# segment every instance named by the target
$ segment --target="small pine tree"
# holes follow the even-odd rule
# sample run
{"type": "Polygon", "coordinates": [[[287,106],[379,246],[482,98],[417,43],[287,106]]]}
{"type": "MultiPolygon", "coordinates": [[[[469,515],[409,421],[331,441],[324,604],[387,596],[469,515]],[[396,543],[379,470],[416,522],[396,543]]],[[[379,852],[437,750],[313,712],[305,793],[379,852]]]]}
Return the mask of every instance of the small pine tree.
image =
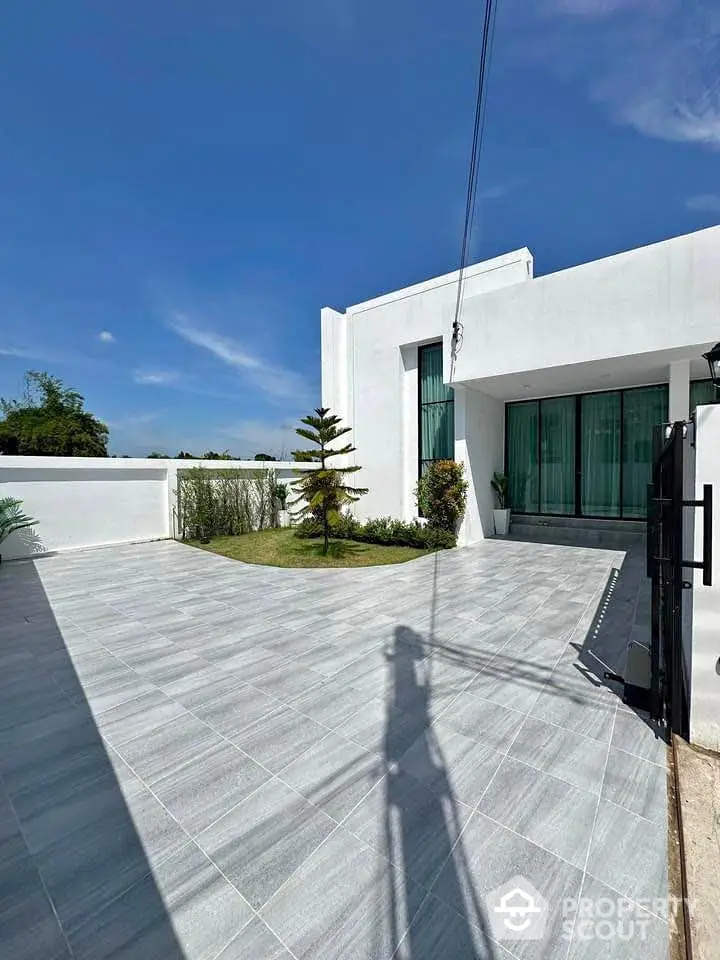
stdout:
{"type": "Polygon", "coordinates": [[[368,492],[367,488],[348,487],[344,482],[345,475],[359,471],[361,466],[333,467],[327,465],[328,458],[350,454],[357,449],[350,443],[340,447],[330,447],[334,442],[351,431],[351,427],[339,427],[341,417],[330,414],[329,408],[315,408],[315,413],[300,419],[307,426],[297,428],[295,433],[315,444],[317,449],[293,451],[295,461],[320,463],[318,468],[308,472],[295,471],[299,478],[293,484],[298,496],[291,502],[292,506],[303,504],[293,515],[297,517],[313,516],[322,524],[323,536],[323,555],[328,551],[331,520],[338,517],[343,507],[355,501],[368,492]]]}

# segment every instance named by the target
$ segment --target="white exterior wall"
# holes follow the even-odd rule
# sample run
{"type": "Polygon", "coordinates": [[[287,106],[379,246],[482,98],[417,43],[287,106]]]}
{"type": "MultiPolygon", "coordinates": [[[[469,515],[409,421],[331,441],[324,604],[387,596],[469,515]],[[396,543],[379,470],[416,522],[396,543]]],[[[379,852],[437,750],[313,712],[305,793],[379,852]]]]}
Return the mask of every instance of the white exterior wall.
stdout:
{"type": "MultiPolygon", "coordinates": [[[[322,312],[322,404],[341,415],[353,431],[351,438],[357,450],[353,460],[363,467],[353,481],[370,489],[354,509],[360,519],[389,515],[409,520],[418,515],[413,492],[418,476],[418,393],[417,346],[442,339],[451,325],[457,292],[456,272],[350,308],[343,315],[326,307],[322,312]]],[[[466,296],[527,280],[532,274],[532,256],[524,249],[469,268],[465,277],[466,296]]]]}
{"type": "MultiPolygon", "coordinates": [[[[22,511],[39,521],[35,527],[12,534],[0,547],[3,559],[13,559],[57,551],[109,544],[167,538],[173,535],[173,518],[178,470],[201,466],[208,469],[263,470],[267,465],[254,461],[222,461],[139,459],[24,457],[0,456],[0,497],[13,497],[23,501],[22,511]]],[[[267,467],[276,471],[279,480],[294,479],[294,469],[313,469],[312,465],[272,461],[267,467]]]]}
{"type": "Polygon", "coordinates": [[[588,263],[477,297],[468,292],[463,308],[464,342],[457,358],[456,378],[459,382],[599,361],[603,359],[665,353],[667,360],[687,358],[671,354],[693,345],[712,344],[718,340],[718,307],[720,300],[720,226],[588,263]]]}
{"type": "Polygon", "coordinates": [[[466,478],[468,482],[467,509],[458,540],[461,545],[478,541],[494,533],[493,509],[495,505],[490,482],[495,472],[504,472],[504,404],[478,390],[459,386],[455,390],[455,426],[456,432],[455,459],[464,464],[466,478]]]}
{"type": "Polygon", "coordinates": [[[387,514],[409,520],[417,514],[413,491],[418,475],[418,346],[430,342],[443,342],[445,379],[456,391],[456,459],[464,461],[471,486],[467,518],[459,541],[469,543],[491,532],[492,499],[488,484],[493,471],[503,469],[504,402],[662,383],[669,384],[669,418],[674,421],[689,417],[689,380],[708,375],[701,354],[720,338],[720,226],[534,279],[532,256],[525,248],[467,269],[461,315],[463,337],[454,365],[451,357],[451,337],[457,291],[457,272],[349,308],[345,314],[326,308],[322,313],[323,404],[341,415],[352,429],[357,462],[363,467],[356,481],[371,490],[355,508],[360,519],[387,514]]]}
{"type": "MultiPolygon", "coordinates": [[[[720,751],[720,405],[701,405],[696,410],[695,499],[702,499],[704,483],[713,484],[713,551],[712,586],[702,585],[702,571],[692,570],[694,585],[692,593],[692,631],[690,740],[713,751],[720,751]]],[[[703,526],[702,510],[696,509],[688,512],[694,514],[694,559],[700,560],[702,556],[703,526]]],[[[692,571],[683,571],[685,577],[692,571]]]]}

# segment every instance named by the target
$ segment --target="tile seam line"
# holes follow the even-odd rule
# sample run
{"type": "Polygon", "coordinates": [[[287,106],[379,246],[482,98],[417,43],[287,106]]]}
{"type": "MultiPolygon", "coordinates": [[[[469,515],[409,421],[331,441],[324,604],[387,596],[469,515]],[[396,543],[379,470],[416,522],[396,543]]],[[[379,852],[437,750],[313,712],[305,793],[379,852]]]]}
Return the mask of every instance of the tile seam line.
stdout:
{"type": "MultiPolygon", "coordinates": [[[[280,780],[279,776],[258,760],[248,754],[225,736],[214,728],[209,727],[227,744],[248,760],[255,764],[268,774],[268,778],[262,783],[209,824],[194,833],[190,833],[166,806],[156,793],[147,780],[142,777],[122,753],[122,747],[116,747],[106,741],[108,747],[112,749],[165,810],[179,825],[191,840],[195,841],[207,830],[214,826],[222,819],[233,811],[244,802],[252,797],[265,785],[273,780],[280,780]]],[[[173,768],[172,775],[187,768],[210,751],[213,747],[209,747],[196,757],[173,768]]],[[[289,784],[284,784],[295,794],[333,822],[333,818],[328,817],[320,807],[310,801],[289,784]]],[[[204,723],[190,711],[187,712],[197,720],[204,723]]],[[[323,737],[319,742],[327,738],[323,737]]]]}
{"type": "MultiPolygon", "coordinates": [[[[289,707],[312,721],[323,727],[330,732],[345,736],[345,735],[341,733],[340,728],[330,728],[325,724],[320,721],[315,720],[312,716],[303,712],[293,705],[293,701],[285,700],[268,694],[261,688],[255,686],[252,682],[246,681],[238,681],[252,687],[260,692],[273,697],[277,700],[279,704],[289,707]]],[[[107,651],[126,667],[134,673],[141,679],[145,680],[145,682],[151,683],[158,691],[170,701],[179,703],[179,701],[175,701],[173,697],[165,693],[165,691],[155,682],[149,678],[146,678],[120,657],[113,653],[113,651],[108,648],[98,640],[95,641],[101,648],[107,651]]],[[[567,640],[563,649],[557,659],[553,668],[548,677],[546,677],[541,686],[538,696],[529,711],[526,712],[514,710],[514,708],[501,706],[505,709],[521,714],[526,719],[531,716],[531,712],[534,708],[540,695],[543,691],[542,688],[548,685],[557,666],[560,660],[571,644],[572,640],[567,640]]],[[[469,679],[465,685],[459,690],[455,696],[442,710],[435,718],[433,722],[442,722],[442,718],[455,703],[458,698],[464,693],[469,692],[468,688],[476,678],[479,675],[485,671],[482,670],[480,671],[476,671],[469,679]]],[[[204,723],[225,739],[242,752],[244,752],[232,741],[210,724],[200,718],[191,710],[180,703],[179,705],[185,710],[201,722],[204,723]]],[[[514,638],[521,628],[520,628],[502,645],[503,646],[497,649],[486,666],[490,666],[495,657],[499,655],[505,647],[514,638]]],[[[537,717],[532,717],[540,722],[545,723],[558,729],[566,730],[567,729],[560,724],[558,724],[553,721],[537,717]]],[[[318,685],[324,681],[332,679],[338,679],[345,667],[333,674],[322,678],[318,681],[318,685]]],[[[580,733],[576,735],[585,739],[598,743],[602,743],[606,742],[580,733]]],[[[493,704],[497,706],[494,701],[491,701],[478,695],[474,695],[477,699],[482,700],[487,703],[493,704]]],[[[87,636],[89,636],[85,630],[73,621],[72,620],[74,626],[87,636]]],[[[206,665],[218,667],[213,661],[206,661],[206,665]]],[[[628,751],[622,751],[633,757],[639,756],[637,754],[633,754],[628,751]]],[[[345,738],[353,741],[351,742],[358,743],[353,738],[347,737],[345,738]]],[[[381,698],[374,697],[370,700],[377,700],[381,698]]],[[[62,693],[67,696],[63,690],[58,686],[62,693]]],[[[78,679],[82,687],[82,682],[78,676],[78,679]]],[[[614,709],[616,709],[617,704],[613,704],[614,709]]],[[[613,721],[613,730],[614,728],[614,719],[613,721]]],[[[166,721],[167,724],[172,721],[166,721]]],[[[348,685],[352,687],[352,683],[348,685]]],[[[643,760],[647,758],[639,758],[643,760]]],[[[261,679],[263,674],[261,677],[256,679],[261,679]]],[[[94,640],[91,636],[90,639],[94,640]]],[[[400,707],[395,709],[401,709],[400,707]]],[[[266,714],[265,717],[270,714],[266,714]]],[[[137,736],[143,736],[141,734],[137,736]]],[[[481,740],[476,742],[482,742],[481,740]]],[[[362,746],[364,745],[360,744],[358,745],[362,746]]],[[[622,749],[621,747],[616,749],[622,749]]],[[[254,759],[251,756],[250,759],[254,759]]],[[[218,668],[222,669],[222,667],[218,668]]],[[[612,732],[611,737],[612,739],[612,732]]]]}
{"type": "MultiPolygon", "coordinates": [[[[471,808],[471,812],[463,825],[459,831],[457,836],[447,856],[443,861],[435,876],[427,889],[426,895],[423,899],[421,905],[425,903],[427,897],[431,895],[434,888],[447,862],[452,858],[455,851],[458,846],[462,841],[462,837],[472,819],[473,814],[478,813],[478,806],[482,799],[485,795],[495,778],[502,764],[504,757],[508,755],[506,751],[497,767],[495,771],[479,798],[474,807],[471,808]]],[[[508,751],[514,742],[519,733],[522,728],[523,724],[521,724],[508,747],[508,751]]],[[[442,903],[448,906],[441,898],[437,898],[442,903]]],[[[521,838],[526,840],[528,838],[521,838]]],[[[417,917],[417,910],[415,915],[417,917]]],[[[403,937],[400,942],[402,942],[403,937]]]]}
{"type": "MultiPolygon", "coordinates": [[[[479,813],[483,816],[487,816],[481,813],[479,806],[487,793],[498,774],[502,766],[504,759],[509,756],[509,752],[524,726],[525,725],[525,721],[530,714],[527,714],[509,744],[498,766],[472,809],[472,813],[461,830],[459,831],[457,839],[443,865],[442,870],[447,859],[453,856],[454,851],[456,847],[462,840],[462,835],[467,827],[474,813],[479,813]]],[[[428,891],[431,892],[440,874],[439,870],[428,891]]],[[[510,829],[501,824],[498,824],[505,829],[510,829]]],[[[529,838],[522,838],[532,843],[534,841],[529,841],[529,838]]],[[[562,657],[562,651],[559,655],[558,660],[562,657]]],[[[517,836],[521,836],[520,834],[516,834],[517,836]]],[[[510,831],[514,833],[516,831],[510,831]]],[[[552,851],[546,851],[550,853],[552,851]]],[[[609,746],[608,751],[609,753],[609,746]]]]}
{"type": "MultiPolygon", "coordinates": [[[[375,852],[374,848],[345,825],[350,817],[373,791],[385,780],[389,771],[385,768],[385,771],[376,783],[371,786],[344,816],[340,821],[334,821],[334,828],[328,835],[286,879],[259,909],[263,912],[284,887],[316,853],[320,849],[330,840],[333,835],[339,831],[343,830],[369,850],[375,852]]],[[[381,854],[384,860],[390,862],[388,857],[381,854]]]]}
{"type": "MultiPolygon", "coordinates": [[[[206,721],[199,717],[194,712],[183,705],[179,703],[179,706],[191,716],[206,727],[211,730],[225,742],[231,745],[234,749],[239,751],[245,757],[255,763],[259,766],[269,774],[271,778],[275,778],[276,774],[268,768],[261,762],[251,756],[245,751],[231,740],[226,735],[222,733],[206,721]]],[[[143,736],[147,736],[147,733],[143,734],[140,734],[136,737],[130,738],[126,743],[121,746],[114,746],[99,729],[96,724],[94,724],[97,731],[100,737],[103,741],[106,746],[110,748],[116,753],[120,756],[124,763],[131,769],[133,773],[137,778],[141,782],[145,785],[147,789],[151,791],[160,804],[161,802],[159,799],[154,793],[150,785],[135,769],[132,765],[126,758],[122,752],[122,748],[129,743],[133,742],[143,736]]],[[[199,758],[197,757],[180,764],[175,768],[174,768],[173,772],[183,769],[196,761],[199,758]]],[[[139,677],[143,679],[142,675],[137,673],[137,671],[130,665],[120,657],[116,657],[120,662],[139,677]]],[[[163,696],[167,697],[168,701],[174,703],[178,703],[172,697],[168,697],[161,688],[157,687],[157,684],[155,684],[150,680],[146,681],[152,683],[156,688],[163,696]]],[[[158,725],[157,729],[167,726],[174,722],[174,720],[170,720],[158,725]]],[[[208,747],[208,748],[200,753],[199,756],[205,755],[213,747],[208,747]]],[[[292,762],[300,756],[305,752],[311,748],[309,747],[300,754],[295,757],[288,763],[292,762]]],[[[326,727],[325,728],[327,731],[326,736],[320,739],[326,739],[328,733],[335,732],[326,727]]],[[[291,787],[295,793],[302,797],[302,799],[306,799],[297,791],[291,787]]],[[[175,819],[176,819],[170,811],[166,811],[175,819]]],[[[82,687],[82,682],[79,677],[78,679],[82,687]]],[[[291,706],[288,704],[281,704],[287,706],[291,706]]],[[[317,726],[323,726],[325,725],[319,724],[317,726]]],[[[269,714],[264,715],[266,718],[269,714]]],[[[226,813],[230,813],[229,809],[226,813]]],[[[260,721],[264,718],[259,718],[260,721]]],[[[242,803],[242,800],[237,803],[242,803]]],[[[261,690],[260,692],[265,692],[261,690]]],[[[84,694],[84,687],[83,692],[84,694]]],[[[237,806],[238,804],[234,805],[237,806]]]]}
{"type": "MultiPolygon", "coordinates": [[[[613,716],[611,734],[607,749],[605,760],[603,767],[603,774],[601,782],[601,790],[598,796],[593,819],[593,823],[589,833],[588,843],[584,865],[582,869],[581,881],[578,896],[578,901],[580,900],[588,873],[587,869],[598,819],[599,810],[603,795],[611,746],[617,714],[617,704],[613,716]]],[[[577,910],[573,916],[571,932],[565,956],[569,960],[571,950],[573,946],[577,917],[577,910]]]]}
{"type": "MultiPolygon", "coordinates": [[[[269,774],[268,780],[264,781],[248,795],[240,800],[214,821],[192,836],[189,832],[175,816],[165,805],[155,792],[148,782],[139,774],[131,763],[124,757],[119,748],[115,747],[100,734],[101,737],[107,748],[109,748],[113,753],[117,754],[130,770],[137,779],[148,791],[153,796],[156,801],[178,825],[183,832],[188,837],[188,841],[194,843],[206,858],[216,866],[218,870],[220,869],[196,840],[206,830],[215,825],[224,817],[226,816],[234,810],[258,791],[266,784],[272,780],[280,780],[279,777],[261,763],[250,756],[226,737],[218,731],[206,724],[211,729],[215,732],[227,743],[228,743],[242,755],[262,768],[265,772],[269,774]]],[[[302,800],[307,803],[329,820],[334,825],[330,835],[335,832],[335,830],[339,824],[334,818],[329,817],[322,809],[302,795],[302,794],[289,784],[285,784],[284,780],[280,782],[298,796],[302,800]]],[[[117,895],[121,896],[134,886],[139,880],[123,890],[122,894],[117,895]]],[[[182,769],[190,765],[193,761],[189,761],[185,764],[181,764],[177,769],[182,769]]],[[[193,712],[188,710],[188,713],[201,722],[206,723],[199,719],[193,712]]],[[[142,879],[153,873],[151,866],[149,873],[144,874],[142,879]]],[[[238,891],[236,886],[232,884],[233,887],[239,894],[242,898],[242,894],[238,891]]],[[[103,905],[103,910],[110,902],[114,902],[112,900],[103,905]]],[[[117,776],[115,776],[116,783],[120,786],[117,776]]],[[[160,863],[164,862],[168,858],[163,858],[160,863]]],[[[96,915],[98,911],[95,911],[92,916],[96,915]]],[[[202,755],[209,751],[203,751],[202,755]]],[[[326,740],[326,737],[321,738],[326,740]]],[[[297,759],[296,756],[293,760],[297,759]]],[[[128,668],[132,670],[132,667],[128,668]]],[[[244,896],[242,900],[245,900],[244,896]]],[[[228,882],[232,882],[228,880],[228,882]]]]}
{"type": "Polygon", "coordinates": [[[64,926],[58,914],[54,900],[51,895],[40,867],[30,849],[25,831],[10,794],[6,787],[4,774],[0,773],[0,784],[7,799],[27,854],[37,874],[43,892],[49,905],[71,958],[75,958],[75,953],[71,946],[64,926]]]}

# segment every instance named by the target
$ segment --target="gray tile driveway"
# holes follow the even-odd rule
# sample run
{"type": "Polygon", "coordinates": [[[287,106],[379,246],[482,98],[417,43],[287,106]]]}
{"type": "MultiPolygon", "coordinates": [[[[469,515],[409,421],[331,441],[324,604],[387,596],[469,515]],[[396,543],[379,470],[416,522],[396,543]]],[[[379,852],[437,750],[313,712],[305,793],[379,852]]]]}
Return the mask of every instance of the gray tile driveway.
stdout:
{"type": "Polygon", "coordinates": [[[21,958],[205,958],[209,960],[511,958],[666,958],[667,926],[651,900],[666,895],[665,747],[642,718],[625,708],[601,680],[603,668],[620,669],[627,638],[648,613],[640,557],[620,552],[517,542],[491,541],[398,566],[355,570],[282,570],[244,565],[171,542],[98,549],[0,566],[0,956],[21,958]],[[544,940],[494,940],[484,896],[519,874],[530,880],[551,905],[544,940]],[[586,935],[562,901],[579,897],[644,900],[644,940],[610,942],[586,935]]]}

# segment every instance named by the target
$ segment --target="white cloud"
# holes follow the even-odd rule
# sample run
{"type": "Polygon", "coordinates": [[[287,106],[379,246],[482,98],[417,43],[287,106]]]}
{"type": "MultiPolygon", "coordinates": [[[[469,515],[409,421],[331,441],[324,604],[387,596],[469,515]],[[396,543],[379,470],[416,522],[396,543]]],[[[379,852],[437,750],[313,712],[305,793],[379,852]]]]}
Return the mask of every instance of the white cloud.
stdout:
{"type": "Polygon", "coordinates": [[[580,83],[591,99],[602,107],[614,122],[631,127],[646,136],[670,141],[690,143],[720,149],[720,7],[715,0],[696,0],[691,5],[674,0],[545,0],[540,17],[524,27],[535,57],[570,82],[580,83]]]}
{"type": "Polygon", "coordinates": [[[254,355],[243,345],[233,339],[193,325],[183,314],[175,314],[169,325],[174,332],[188,342],[209,352],[222,362],[238,371],[250,382],[272,398],[302,400],[307,398],[309,391],[307,382],[303,376],[286,368],[271,364],[254,355]]]}
{"type": "Polygon", "coordinates": [[[135,383],[143,385],[148,385],[167,386],[176,384],[180,376],[177,371],[169,370],[134,370],[133,377],[135,383]]]}
{"type": "Polygon", "coordinates": [[[686,208],[692,211],[720,212],[720,194],[702,194],[688,198],[686,202],[686,208]]]}
{"type": "Polygon", "coordinates": [[[104,330],[98,334],[97,338],[100,342],[105,343],[113,343],[117,341],[115,337],[110,331],[104,330]]]}
{"type": "Polygon", "coordinates": [[[618,11],[633,8],[641,8],[650,9],[659,5],[651,0],[551,0],[550,9],[556,13],[581,17],[600,17],[609,15],[618,11]]]}
{"type": "Polygon", "coordinates": [[[31,359],[42,359],[36,351],[30,349],[7,347],[0,347],[0,355],[31,359]]]}
{"type": "Polygon", "coordinates": [[[477,196],[479,201],[491,201],[500,199],[508,194],[512,190],[512,185],[508,184],[495,184],[487,187],[479,192],[477,196]]]}
{"type": "Polygon", "coordinates": [[[27,346],[29,347],[0,347],[0,356],[14,357],[31,360],[37,360],[46,363],[56,363],[79,364],[85,362],[85,358],[71,353],[67,353],[60,351],[49,350],[39,347],[27,346]]]}
{"type": "Polygon", "coordinates": [[[159,412],[147,412],[126,417],[116,420],[106,419],[105,421],[110,428],[123,431],[131,430],[157,421],[161,415],[159,412]]]}

